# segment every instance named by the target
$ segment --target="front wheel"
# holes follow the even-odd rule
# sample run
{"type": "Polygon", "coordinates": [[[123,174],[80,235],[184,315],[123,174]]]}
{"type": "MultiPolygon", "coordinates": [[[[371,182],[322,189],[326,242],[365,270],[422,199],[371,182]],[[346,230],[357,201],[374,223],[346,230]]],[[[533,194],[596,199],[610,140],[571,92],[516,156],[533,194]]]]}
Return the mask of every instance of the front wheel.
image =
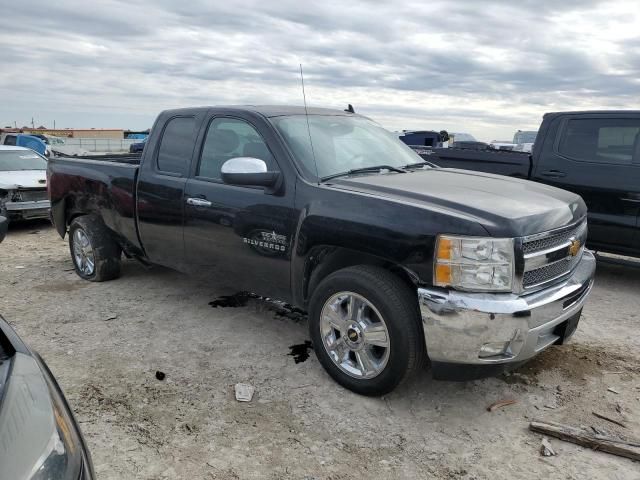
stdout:
{"type": "Polygon", "coordinates": [[[320,283],[311,298],[309,323],[310,333],[318,359],[333,379],[343,386],[359,394],[377,396],[390,392],[422,365],[425,353],[425,347],[415,295],[399,277],[382,268],[370,266],[355,266],[334,272],[320,283]]]}
{"type": "Polygon", "coordinates": [[[106,281],[117,278],[120,274],[120,265],[121,249],[112,237],[108,229],[98,217],[92,216],[82,216],[73,220],[69,229],[69,248],[76,273],[83,279],[96,282],[106,281]]]}

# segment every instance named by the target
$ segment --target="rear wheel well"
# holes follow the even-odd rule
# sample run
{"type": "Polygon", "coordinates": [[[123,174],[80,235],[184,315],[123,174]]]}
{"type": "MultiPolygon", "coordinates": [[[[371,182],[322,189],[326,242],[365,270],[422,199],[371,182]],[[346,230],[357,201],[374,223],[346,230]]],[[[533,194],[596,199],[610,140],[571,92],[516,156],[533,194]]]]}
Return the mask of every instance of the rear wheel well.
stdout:
{"type": "Polygon", "coordinates": [[[327,246],[322,247],[318,247],[314,253],[308,257],[311,259],[305,281],[305,292],[304,290],[305,304],[307,305],[314,291],[323,279],[335,272],[342,269],[354,266],[363,265],[377,266],[389,271],[401,279],[410,289],[415,290],[417,282],[415,275],[405,268],[398,264],[377,256],[341,247],[327,246]]]}
{"type": "Polygon", "coordinates": [[[68,229],[74,220],[79,217],[91,215],[97,217],[102,221],[102,217],[97,213],[90,211],[85,211],[81,208],[77,207],[76,203],[73,197],[67,197],[65,200],[65,206],[64,204],[65,211],[64,218],[65,226],[65,230],[68,231],[68,229]]]}

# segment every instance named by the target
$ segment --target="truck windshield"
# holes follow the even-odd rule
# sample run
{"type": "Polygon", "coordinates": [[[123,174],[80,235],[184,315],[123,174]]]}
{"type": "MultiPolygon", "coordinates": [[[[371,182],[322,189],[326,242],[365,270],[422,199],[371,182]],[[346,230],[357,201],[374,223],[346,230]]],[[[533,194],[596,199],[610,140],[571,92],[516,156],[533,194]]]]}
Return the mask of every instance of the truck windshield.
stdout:
{"type": "Polygon", "coordinates": [[[46,170],[47,166],[46,161],[41,157],[35,153],[29,150],[9,150],[7,151],[0,151],[0,171],[10,171],[33,170],[46,170]]]}
{"type": "MultiPolygon", "coordinates": [[[[307,126],[307,117],[303,115],[293,115],[270,118],[272,122],[284,138],[306,175],[312,178],[322,178],[357,169],[365,169],[383,165],[400,168],[404,166],[421,162],[423,159],[394,135],[372,121],[362,117],[352,116],[308,115],[309,129],[307,126]],[[313,148],[312,154],[309,130],[313,148]]],[[[374,169],[368,173],[376,173],[374,169]]]]}

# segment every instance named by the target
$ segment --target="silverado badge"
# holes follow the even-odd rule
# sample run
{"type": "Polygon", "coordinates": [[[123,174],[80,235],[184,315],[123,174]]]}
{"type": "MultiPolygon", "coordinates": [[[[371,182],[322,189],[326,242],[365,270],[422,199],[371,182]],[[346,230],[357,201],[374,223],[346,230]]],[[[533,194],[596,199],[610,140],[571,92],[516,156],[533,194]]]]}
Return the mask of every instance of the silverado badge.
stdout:
{"type": "Polygon", "coordinates": [[[574,257],[579,253],[581,246],[581,241],[578,239],[572,239],[571,243],[569,247],[569,256],[574,257]]]}

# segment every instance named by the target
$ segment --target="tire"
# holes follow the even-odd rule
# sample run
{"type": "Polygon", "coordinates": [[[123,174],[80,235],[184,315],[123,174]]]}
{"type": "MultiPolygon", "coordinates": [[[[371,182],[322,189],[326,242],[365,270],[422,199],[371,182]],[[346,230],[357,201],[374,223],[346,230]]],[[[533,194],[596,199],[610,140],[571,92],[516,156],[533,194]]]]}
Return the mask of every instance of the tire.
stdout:
{"type": "Polygon", "coordinates": [[[121,264],[121,251],[120,247],[113,238],[110,232],[99,217],[90,215],[78,217],[72,221],[69,230],[69,242],[70,252],[76,273],[85,280],[96,282],[108,281],[119,277],[121,264]]]}
{"type": "Polygon", "coordinates": [[[423,366],[426,353],[424,337],[420,321],[416,295],[399,277],[381,267],[363,266],[350,267],[334,272],[321,281],[311,297],[309,312],[309,327],[315,353],[322,366],[337,383],[356,393],[369,396],[380,396],[390,392],[423,366]],[[353,314],[356,309],[362,313],[353,314]],[[342,328],[335,328],[334,322],[342,328]]]}

